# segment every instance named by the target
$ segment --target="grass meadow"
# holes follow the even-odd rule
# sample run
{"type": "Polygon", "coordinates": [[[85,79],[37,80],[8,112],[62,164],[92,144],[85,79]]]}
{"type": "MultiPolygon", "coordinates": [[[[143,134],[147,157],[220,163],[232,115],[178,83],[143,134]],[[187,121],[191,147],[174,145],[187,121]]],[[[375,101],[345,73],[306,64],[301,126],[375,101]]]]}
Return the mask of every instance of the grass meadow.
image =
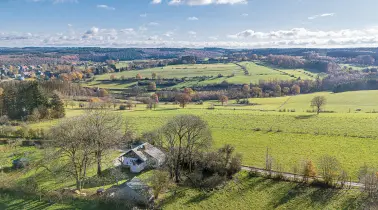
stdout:
{"type": "MultiPolygon", "coordinates": [[[[236,150],[242,154],[245,165],[263,167],[266,148],[270,148],[272,155],[276,161],[284,165],[285,171],[291,171],[293,165],[309,158],[315,162],[323,155],[332,155],[338,158],[344,167],[355,181],[357,177],[357,170],[365,163],[374,165],[378,162],[378,158],[375,154],[378,149],[378,131],[376,127],[378,120],[378,113],[364,113],[374,110],[378,110],[378,106],[374,105],[378,91],[358,91],[334,94],[328,92],[289,97],[250,99],[252,102],[260,104],[255,106],[236,106],[230,101],[228,106],[220,106],[217,101],[214,111],[207,109],[209,102],[202,105],[191,104],[183,110],[174,104],[160,104],[156,110],[146,110],[145,105],[139,105],[131,111],[113,111],[120,113],[132,125],[139,135],[147,131],[151,131],[160,127],[170,119],[177,115],[184,114],[195,114],[206,120],[212,131],[215,148],[220,147],[224,144],[231,144],[236,146],[236,150]],[[323,95],[327,97],[328,103],[325,108],[336,113],[323,113],[319,115],[305,112],[310,109],[310,100],[316,95],[323,95]],[[296,110],[295,112],[280,112],[279,109],[296,110]],[[363,111],[354,111],[361,108],[363,111]]],[[[47,128],[59,122],[55,120],[31,124],[31,128],[47,128]]],[[[85,111],[78,109],[67,109],[67,117],[81,115],[85,111]]]]}
{"type": "Polygon", "coordinates": [[[122,77],[129,78],[134,78],[138,73],[144,78],[151,78],[152,73],[155,73],[163,78],[167,79],[189,77],[213,76],[214,77],[203,81],[197,80],[192,80],[181,83],[173,87],[179,88],[186,87],[199,86],[211,84],[217,84],[226,81],[232,84],[257,83],[261,80],[292,80],[300,78],[303,79],[314,79],[316,74],[300,69],[287,69],[283,70],[272,68],[267,66],[259,65],[253,62],[241,62],[240,65],[245,66],[249,73],[249,75],[245,75],[241,67],[233,63],[223,64],[224,63],[216,64],[196,64],[176,65],[140,70],[127,71],[100,75],[95,76],[95,80],[84,84],[87,86],[93,86],[112,89],[121,89],[128,88],[136,84],[135,82],[131,83],[126,83],[120,80],[122,77]],[[110,81],[110,76],[113,75],[119,80],[114,81],[110,81]],[[220,73],[223,77],[217,77],[220,73]],[[233,74],[233,77],[228,77],[233,74]],[[308,76],[313,74],[313,77],[308,76]]]}
{"type": "Polygon", "coordinates": [[[234,181],[230,181],[225,187],[220,190],[209,192],[205,192],[188,188],[181,188],[176,191],[175,194],[167,197],[162,209],[170,209],[174,210],[179,209],[254,209],[353,209],[360,208],[364,200],[361,196],[359,190],[347,190],[324,189],[303,186],[299,184],[286,182],[282,182],[261,178],[250,178],[247,174],[242,172],[236,177],[234,181]]]}
{"type": "MultiPolygon", "coordinates": [[[[175,116],[182,114],[194,114],[200,116],[208,123],[213,135],[214,149],[227,144],[235,145],[237,152],[243,154],[243,164],[258,167],[264,167],[266,149],[270,147],[270,153],[274,160],[273,169],[277,163],[283,166],[283,170],[290,172],[294,165],[298,165],[304,160],[311,159],[317,165],[319,158],[324,155],[331,155],[336,157],[352,179],[358,181],[357,172],[365,163],[373,167],[378,167],[378,157],[376,153],[378,149],[378,131],[376,127],[378,120],[378,113],[366,113],[378,109],[377,91],[357,91],[333,94],[326,92],[289,97],[267,98],[254,98],[249,101],[259,104],[252,106],[242,106],[234,104],[231,100],[227,106],[220,106],[219,102],[213,101],[207,102],[203,105],[190,104],[185,110],[173,104],[160,104],[156,110],[146,110],[145,105],[139,104],[132,110],[119,111],[114,109],[108,111],[120,113],[140,135],[144,132],[157,129],[175,116]],[[324,95],[328,102],[325,109],[336,113],[322,113],[318,115],[306,112],[310,107],[310,100],[317,95],[324,95]],[[215,110],[207,109],[210,103],[215,103],[215,110]],[[284,109],[296,110],[294,112],[279,112],[284,109]]],[[[242,171],[236,179],[228,183],[224,188],[211,192],[204,192],[179,186],[163,196],[164,200],[163,209],[201,209],[205,208],[222,209],[339,209],[358,208],[363,202],[363,197],[358,189],[348,190],[323,189],[312,187],[305,187],[299,184],[286,182],[278,182],[261,178],[252,178],[242,171]]],[[[93,205],[89,200],[78,200],[72,203],[50,205],[44,201],[40,202],[32,198],[20,197],[15,193],[0,193],[0,208],[19,209],[98,209],[98,205],[93,205]]],[[[42,170],[23,171],[1,174],[2,178],[6,177],[21,182],[32,176],[36,176],[43,187],[47,189],[57,189],[74,185],[74,181],[50,176],[42,170]]],[[[40,150],[33,147],[20,147],[15,150],[0,145],[0,167],[10,167],[13,153],[27,153],[30,160],[37,160],[43,156],[44,150],[40,150]]],[[[31,128],[48,128],[57,124],[58,120],[30,124],[31,128]]],[[[67,118],[84,114],[85,110],[77,108],[66,108],[67,118]]],[[[103,183],[86,187],[84,192],[93,193],[99,186],[110,187],[113,183],[103,183]]],[[[105,163],[105,169],[112,166],[112,161],[120,153],[114,152],[107,157],[105,163]]],[[[95,176],[95,168],[90,168],[89,177],[95,176]]]]}

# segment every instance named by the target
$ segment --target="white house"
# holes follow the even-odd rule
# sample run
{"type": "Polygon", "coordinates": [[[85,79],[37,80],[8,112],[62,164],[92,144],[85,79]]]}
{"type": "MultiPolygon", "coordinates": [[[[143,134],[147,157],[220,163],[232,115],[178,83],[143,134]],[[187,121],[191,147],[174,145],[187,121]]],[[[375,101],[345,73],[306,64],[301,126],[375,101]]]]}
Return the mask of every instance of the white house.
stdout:
{"type": "Polygon", "coordinates": [[[147,167],[151,167],[156,168],[160,166],[164,163],[165,159],[165,155],[162,151],[148,143],[145,143],[132,149],[128,151],[121,156],[120,155],[120,160],[123,166],[129,167],[131,172],[135,173],[139,173],[147,167]]]}

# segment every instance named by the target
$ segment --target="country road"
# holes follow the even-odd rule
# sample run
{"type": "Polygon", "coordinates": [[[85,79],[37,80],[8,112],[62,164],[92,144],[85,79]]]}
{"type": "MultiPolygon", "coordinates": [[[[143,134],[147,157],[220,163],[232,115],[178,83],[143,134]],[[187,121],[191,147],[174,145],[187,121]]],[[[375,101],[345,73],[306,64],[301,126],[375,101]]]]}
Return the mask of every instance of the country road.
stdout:
{"type": "MultiPolygon", "coordinates": [[[[270,172],[272,176],[274,176],[280,173],[284,177],[288,179],[289,180],[293,180],[294,178],[299,179],[303,179],[303,176],[298,174],[291,173],[285,172],[279,172],[271,170],[270,172]]],[[[242,170],[268,174],[269,172],[270,171],[261,168],[259,168],[248,166],[242,166],[242,170]]],[[[364,184],[356,182],[348,182],[344,185],[354,187],[364,188],[364,184]]],[[[336,183],[340,185],[342,183],[340,182],[336,183]]],[[[317,179],[321,179],[321,177],[317,177],[317,179]]],[[[310,178],[309,180],[315,180],[311,178],[310,178]]]]}

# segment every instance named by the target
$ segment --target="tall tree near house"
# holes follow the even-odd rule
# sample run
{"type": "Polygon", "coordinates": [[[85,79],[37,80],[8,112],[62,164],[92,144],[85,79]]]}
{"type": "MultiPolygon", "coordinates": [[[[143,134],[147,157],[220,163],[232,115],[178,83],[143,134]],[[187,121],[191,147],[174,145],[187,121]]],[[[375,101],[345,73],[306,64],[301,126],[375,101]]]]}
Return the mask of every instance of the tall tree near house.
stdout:
{"type": "Polygon", "coordinates": [[[158,199],[158,196],[165,190],[169,187],[169,182],[170,182],[169,178],[169,174],[165,171],[156,170],[152,175],[150,178],[150,181],[154,196],[155,199],[158,199]]]}
{"type": "Polygon", "coordinates": [[[324,106],[325,106],[327,102],[325,97],[323,96],[317,96],[313,98],[311,102],[311,106],[316,108],[317,114],[319,114],[324,106]]]}
{"type": "Polygon", "coordinates": [[[61,93],[59,93],[55,91],[53,94],[50,104],[51,104],[52,113],[51,114],[53,118],[63,118],[65,115],[64,101],[63,100],[60,94],[61,93]]]}
{"type": "Polygon", "coordinates": [[[91,136],[90,138],[93,144],[94,148],[94,154],[96,159],[97,167],[97,175],[100,176],[102,175],[102,161],[104,153],[113,147],[120,143],[121,139],[123,135],[121,129],[123,122],[121,115],[109,112],[105,110],[95,110],[90,112],[85,116],[87,120],[86,128],[91,131],[91,136]]]}
{"type": "MultiPolygon", "coordinates": [[[[64,165],[62,170],[58,170],[64,173],[68,176],[70,176],[74,178],[76,182],[76,189],[80,191],[83,188],[84,182],[87,177],[87,171],[90,166],[94,163],[92,157],[95,151],[95,148],[91,139],[91,130],[87,129],[86,125],[88,120],[83,116],[79,116],[81,117],[76,117],[65,120],[56,126],[51,129],[51,136],[56,141],[52,141],[51,143],[53,154],[48,156],[48,160],[51,164],[51,161],[56,161],[64,165]]],[[[54,163],[53,165],[50,167],[54,167],[54,163]]]]}
{"type": "Polygon", "coordinates": [[[222,103],[222,107],[226,102],[226,105],[228,101],[228,97],[225,95],[223,95],[219,97],[219,101],[222,103]]]}
{"type": "MultiPolygon", "coordinates": [[[[176,183],[180,182],[181,178],[181,170],[184,163],[187,163],[189,166],[193,164],[195,155],[197,151],[205,150],[210,147],[212,142],[212,138],[210,130],[208,127],[207,123],[197,116],[191,115],[181,115],[175,117],[168,122],[161,130],[162,135],[163,137],[159,145],[166,149],[167,153],[167,165],[169,169],[170,175],[173,180],[174,178],[176,183]]],[[[191,170],[189,167],[189,171],[191,170]]]]}

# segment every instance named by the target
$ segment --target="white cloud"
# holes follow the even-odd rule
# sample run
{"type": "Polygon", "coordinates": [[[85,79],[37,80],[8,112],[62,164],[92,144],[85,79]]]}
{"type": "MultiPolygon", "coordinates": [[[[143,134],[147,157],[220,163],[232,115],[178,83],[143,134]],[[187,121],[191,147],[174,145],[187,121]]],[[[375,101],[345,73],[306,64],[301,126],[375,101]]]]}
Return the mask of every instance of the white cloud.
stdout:
{"type": "Polygon", "coordinates": [[[99,28],[95,27],[92,27],[92,28],[86,31],[85,34],[91,35],[95,35],[99,32],[99,28]]]}
{"type": "Polygon", "coordinates": [[[243,17],[248,17],[250,15],[246,13],[244,13],[240,15],[243,17]]]}
{"type": "Polygon", "coordinates": [[[312,20],[323,17],[331,17],[335,15],[335,13],[323,13],[325,14],[320,14],[308,17],[309,20],[312,20]]]}
{"type": "Polygon", "coordinates": [[[169,3],[169,5],[181,5],[181,4],[193,6],[205,5],[216,4],[232,4],[230,5],[237,4],[247,4],[248,2],[248,0],[170,0],[169,3]]]}
{"type": "Polygon", "coordinates": [[[193,16],[194,17],[188,17],[187,20],[192,21],[198,21],[199,19],[198,18],[193,16]]]}
{"type": "Polygon", "coordinates": [[[162,1],[163,0],[152,0],[151,4],[160,4],[162,1]]]}
{"type": "Polygon", "coordinates": [[[109,10],[115,10],[115,8],[113,7],[111,7],[107,5],[97,5],[97,9],[98,8],[109,10]]]}
{"type": "Polygon", "coordinates": [[[159,38],[159,36],[155,35],[153,36],[151,36],[147,39],[150,40],[158,40],[159,38]]]}
{"type": "Polygon", "coordinates": [[[211,36],[207,38],[211,39],[209,40],[218,40],[218,36],[211,36]]]}
{"type": "Polygon", "coordinates": [[[140,14],[140,17],[144,18],[148,16],[147,15],[145,12],[144,14],[140,14]]]}
{"type": "Polygon", "coordinates": [[[72,27],[74,25],[71,24],[67,24],[68,27],[72,27]]]}
{"type": "Polygon", "coordinates": [[[148,28],[144,26],[140,26],[139,29],[139,31],[147,31],[148,29],[148,28]]]}
{"type": "MultiPolygon", "coordinates": [[[[211,47],[236,48],[270,48],[305,47],[309,48],[314,47],[318,48],[329,47],[378,47],[378,27],[374,27],[356,30],[348,29],[331,31],[311,30],[303,28],[296,28],[288,30],[262,31],[247,30],[236,33],[227,37],[219,35],[208,37],[204,39],[199,38],[194,40],[198,34],[194,31],[185,32],[190,36],[183,40],[178,41],[173,39],[173,33],[179,33],[174,31],[169,31],[163,34],[158,35],[154,32],[136,30],[132,28],[118,29],[107,29],[92,27],[90,29],[72,34],[68,32],[54,33],[50,34],[46,33],[37,34],[16,32],[0,32],[0,46],[11,47],[38,46],[86,46],[109,47],[186,47],[190,48],[211,47]]],[[[180,36],[185,34],[176,34],[180,36]]]]}
{"type": "Polygon", "coordinates": [[[175,34],[171,31],[169,31],[163,34],[163,35],[167,37],[171,37],[175,34]]]}
{"type": "Polygon", "coordinates": [[[151,22],[147,24],[150,26],[158,26],[160,24],[156,22],[151,22]]]}
{"type": "Polygon", "coordinates": [[[193,31],[188,31],[188,34],[191,36],[195,37],[197,34],[197,32],[193,31]]]}
{"type": "Polygon", "coordinates": [[[128,28],[124,29],[121,29],[120,32],[127,34],[131,34],[135,33],[135,30],[132,28],[128,28]]]}

